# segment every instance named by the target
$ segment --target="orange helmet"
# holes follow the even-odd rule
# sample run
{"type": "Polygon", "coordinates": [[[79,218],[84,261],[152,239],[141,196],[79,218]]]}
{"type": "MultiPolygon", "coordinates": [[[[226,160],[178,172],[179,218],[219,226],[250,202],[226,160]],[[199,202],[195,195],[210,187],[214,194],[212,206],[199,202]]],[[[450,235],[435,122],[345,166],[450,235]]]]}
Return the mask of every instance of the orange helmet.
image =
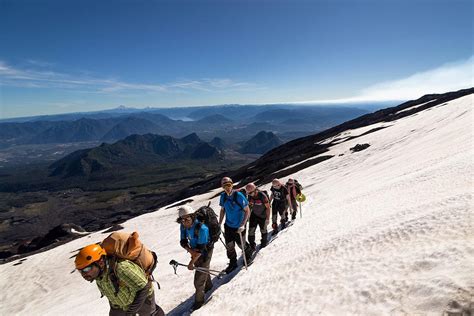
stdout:
{"type": "Polygon", "coordinates": [[[102,256],[107,256],[106,252],[100,245],[96,244],[91,244],[81,249],[77,255],[75,259],[75,265],[77,269],[82,269],[97,261],[101,259],[102,256]]]}

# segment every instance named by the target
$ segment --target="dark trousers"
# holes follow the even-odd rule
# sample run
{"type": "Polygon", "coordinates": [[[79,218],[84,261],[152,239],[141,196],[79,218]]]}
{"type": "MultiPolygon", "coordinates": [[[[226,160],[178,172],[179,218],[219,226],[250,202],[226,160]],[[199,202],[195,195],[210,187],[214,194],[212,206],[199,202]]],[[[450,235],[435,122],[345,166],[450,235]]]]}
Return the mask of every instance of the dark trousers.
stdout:
{"type": "Polygon", "coordinates": [[[272,223],[275,224],[277,223],[278,214],[281,218],[281,223],[285,223],[287,221],[286,204],[284,203],[273,203],[272,206],[272,223]]]}
{"type": "MultiPolygon", "coordinates": [[[[207,273],[195,271],[194,280],[194,286],[196,290],[195,295],[195,302],[203,304],[205,299],[205,291],[212,289],[212,283],[210,275],[207,273]]],[[[213,248],[209,248],[207,252],[207,257],[203,259],[199,258],[197,262],[195,263],[195,267],[199,267],[203,268],[208,269],[210,268],[210,264],[213,252],[213,248]]]]}
{"type": "Polygon", "coordinates": [[[250,246],[246,240],[246,229],[242,233],[241,232],[244,244],[244,248],[242,248],[240,237],[240,233],[237,233],[237,228],[232,228],[224,224],[224,236],[226,244],[227,252],[227,256],[230,260],[232,264],[237,262],[237,254],[235,250],[235,243],[242,249],[244,249],[245,254],[247,258],[250,258],[252,253],[250,246]]]}
{"type": "MultiPolygon", "coordinates": [[[[137,314],[141,316],[163,316],[165,315],[164,311],[155,303],[154,291],[151,296],[147,297],[145,301],[138,311],[137,314]]],[[[120,309],[116,309],[112,307],[110,307],[109,316],[128,316],[133,314],[127,314],[127,312],[120,309]]]]}
{"type": "Polygon", "coordinates": [[[267,243],[267,228],[265,224],[266,220],[266,218],[262,218],[257,216],[253,213],[252,213],[249,220],[249,225],[248,240],[250,244],[251,247],[255,249],[256,245],[255,240],[256,239],[255,235],[257,226],[259,226],[261,235],[261,247],[265,247],[267,243]]]}
{"type": "Polygon", "coordinates": [[[296,217],[296,216],[298,209],[298,204],[296,200],[290,199],[291,201],[291,207],[290,205],[289,210],[292,216],[292,219],[295,219],[296,217]]]}

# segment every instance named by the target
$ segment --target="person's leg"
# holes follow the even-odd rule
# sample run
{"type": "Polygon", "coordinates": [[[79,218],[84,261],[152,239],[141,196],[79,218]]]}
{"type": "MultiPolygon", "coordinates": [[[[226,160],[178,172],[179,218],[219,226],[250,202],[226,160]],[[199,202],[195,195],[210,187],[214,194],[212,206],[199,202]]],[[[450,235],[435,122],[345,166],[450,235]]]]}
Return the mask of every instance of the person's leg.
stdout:
{"type": "Polygon", "coordinates": [[[195,271],[194,279],[195,295],[195,306],[204,304],[205,292],[205,288],[208,274],[203,272],[195,271]]]}
{"type": "Polygon", "coordinates": [[[272,205],[272,224],[277,224],[278,210],[277,212],[278,207],[277,209],[277,205],[278,204],[274,203],[272,205]]]}
{"type": "Polygon", "coordinates": [[[292,220],[295,220],[296,218],[298,207],[296,199],[291,201],[292,205],[292,220]]]}
{"type": "Polygon", "coordinates": [[[236,261],[237,259],[237,255],[235,249],[235,234],[234,229],[231,228],[226,225],[224,225],[224,237],[226,245],[227,256],[230,261],[236,261]]]}
{"type": "Polygon", "coordinates": [[[115,309],[117,308],[110,307],[109,314],[109,316],[126,316],[126,312],[120,309],[115,309]]]}
{"type": "Polygon", "coordinates": [[[256,247],[255,238],[255,234],[258,223],[258,218],[252,213],[250,216],[249,222],[249,226],[248,239],[250,245],[254,250],[256,247]]]}
{"type": "MultiPolygon", "coordinates": [[[[211,249],[208,249],[208,255],[206,260],[204,261],[203,262],[201,267],[208,269],[210,268],[210,264],[212,257],[213,252],[213,248],[209,248],[211,249]]],[[[205,294],[206,293],[211,290],[213,286],[210,274],[207,274],[207,277],[204,289],[205,294]]]]}
{"type": "MultiPolygon", "coordinates": [[[[237,255],[235,249],[235,244],[236,242],[235,237],[236,233],[235,231],[236,229],[231,228],[226,225],[224,225],[224,236],[226,244],[227,252],[227,256],[229,259],[229,264],[227,268],[225,269],[226,273],[229,273],[234,270],[237,266],[237,255]]],[[[240,238],[239,241],[240,243],[240,238]]]]}
{"type": "Polygon", "coordinates": [[[284,225],[286,223],[287,219],[288,212],[287,211],[287,206],[285,205],[280,205],[278,211],[281,217],[280,223],[284,225]]]}
{"type": "Polygon", "coordinates": [[[246,240],[245,238],[246,234],[246,230],[245,230],[241,232],[243,243],[244,241],[244,245],[241,244],[240,235],[239,233],[235,232],[235,241],[237,244],[243,251],[247,260],[247,263],[250,259],[251,260],[253,252],[254,252],[250,246],[250,245],[246,240]]]}
{"type": "Polygon", "coordinates": [[[160,309],[162,311],[161,307],[157,307],[155,300],[154,291],[150,296],[146,298],[145,302],[143,304],[137,312],[140,316],[160,315],[159,313],[160,309]]]}
{"type": "Polygon", "coordinates": [[[259,218],[258,221],[258,225],[260,229],[261,237],[261,248],[265,247],[267,244],[268,236],[267,232],[266,219],[264,218],[259,218]]]}

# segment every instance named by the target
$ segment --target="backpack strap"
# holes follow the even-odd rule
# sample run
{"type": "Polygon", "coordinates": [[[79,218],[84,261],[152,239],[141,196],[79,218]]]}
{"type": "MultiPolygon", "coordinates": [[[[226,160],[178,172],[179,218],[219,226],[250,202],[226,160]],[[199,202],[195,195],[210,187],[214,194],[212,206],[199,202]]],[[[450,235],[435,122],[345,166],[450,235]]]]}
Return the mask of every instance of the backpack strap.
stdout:
{"type": "Polygon", "coordinates": [[[224,194],[224,203],[231,199],[231,202],[237,204],[242,210],[244,209],[242,205],[238,202],[237,197],[237,191],[233,191],[233,192],[230,199],[227,194],[225,192],[221,193],[224,194]]]}
{"type": "Polygon", "coordinates": [[[194,231],[194,236],[197,240],[199,237],[199,232],[202,226],[202,222],[198,222],[195,226],[194,231]]]}
{"type": "Polygon", "coordinates": [[[238,201],[237,197],[238,193],[239,192],[235,191],[234,190],[232,198],[234,203],[235,203],[243,210],[244,208],[238,201]]]}
{"type": "Polygon", "coordinates": [[[108,263],[108,274],[111,282],[112,282],[115,292],[115,296],[117,296],[118,295],[120,283],[116,272],[117,262],[117,258],[113,256],[111,257],[107,257],[109,258],[108,263]]]}

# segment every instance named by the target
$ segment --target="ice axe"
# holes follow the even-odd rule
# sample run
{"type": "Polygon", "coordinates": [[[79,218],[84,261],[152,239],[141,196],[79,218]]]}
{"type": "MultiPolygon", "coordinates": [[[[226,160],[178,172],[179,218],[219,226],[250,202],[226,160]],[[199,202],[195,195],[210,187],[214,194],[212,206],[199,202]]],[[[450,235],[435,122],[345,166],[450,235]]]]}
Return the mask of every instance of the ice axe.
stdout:
{"type": "MultiPolygon", "coordinates": [[[[221,271],[214,270],[201,267],[195,267],[194,269],[199,272],[206,273],[215,276],[220,279],[222,277],[220,274],[221,271]]],[[[185,267],[189,266],[178,262],[175,260],[171,260],[169,263],[173,268],[176,275],[177,275],[177,270],[178,266],[185,266],[185,267]]]]}
{"type": "Polygon", "coordinates": [[[301,193],[296,196],[296,200],[298,201],[300,209],[300,218],[302,218],[302,208],[301,203],[305,201],[306,199],[305,195],[302,193],[301,193]]]}

